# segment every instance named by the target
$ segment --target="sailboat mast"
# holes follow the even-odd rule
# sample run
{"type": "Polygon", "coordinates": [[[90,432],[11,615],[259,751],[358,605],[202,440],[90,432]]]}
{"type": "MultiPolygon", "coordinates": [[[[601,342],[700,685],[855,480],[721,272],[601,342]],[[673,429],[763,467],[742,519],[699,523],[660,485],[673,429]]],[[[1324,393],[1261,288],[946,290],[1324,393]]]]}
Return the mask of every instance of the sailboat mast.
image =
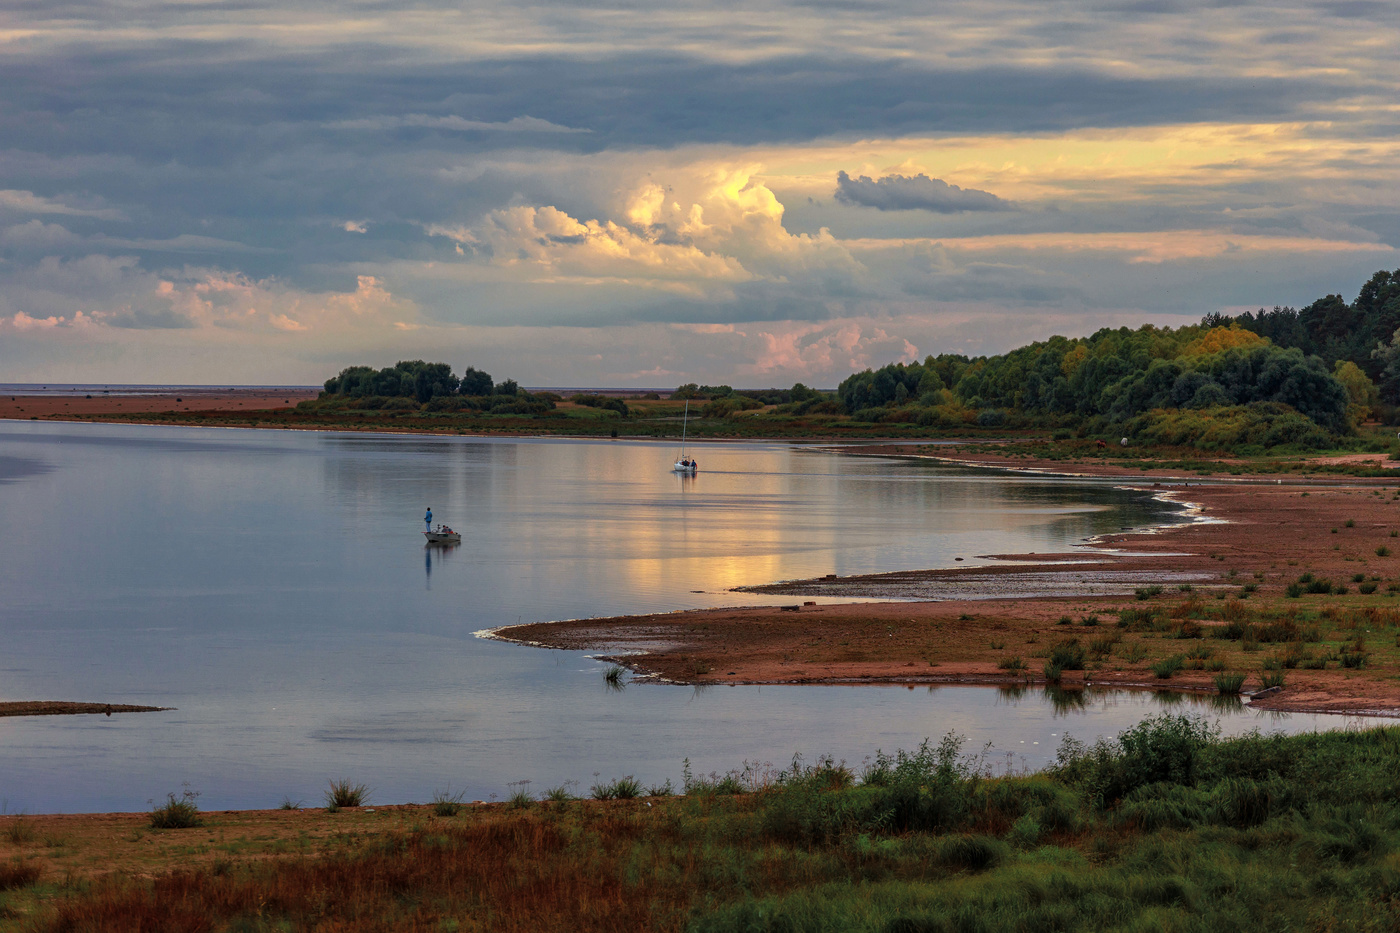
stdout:
{"type": "Polygon", "coordinates": [[[683,461],[685,458],[686,433],[688,424],[688,407],[689,401],[687,398],[683,420],[683,425],[682,456],[683,461]]]}

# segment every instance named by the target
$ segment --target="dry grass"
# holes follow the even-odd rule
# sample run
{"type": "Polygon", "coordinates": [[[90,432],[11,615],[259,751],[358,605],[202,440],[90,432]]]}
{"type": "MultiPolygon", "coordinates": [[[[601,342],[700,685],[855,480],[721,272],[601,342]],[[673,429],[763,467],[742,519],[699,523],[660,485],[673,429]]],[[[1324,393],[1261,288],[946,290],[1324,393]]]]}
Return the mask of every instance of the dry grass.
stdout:
{"type": "MultiPolygon", "coordinates": [[[[114,877],[95,884],[84,896],[63,901],[38,928],[53,931],[194,931],[216,929],[240,919],[270,915],[294,928],[345,931],[438,929],[512,931],[678,930],[684,927],[694,884],[663,883],[662,873],[699,870],[692,853],[641,865],[626,857],[649,822],[635,805],[577,806],[567,824],[556,814],[533,811],[476,810],[466,825],[425,824],[413,830],[393,830],[322,858],[297,857],[221,868],[176,871],[149,883],[114,877]]],[[[664,848],[668,833],[650,820],[649,836],[664,848]]]]}

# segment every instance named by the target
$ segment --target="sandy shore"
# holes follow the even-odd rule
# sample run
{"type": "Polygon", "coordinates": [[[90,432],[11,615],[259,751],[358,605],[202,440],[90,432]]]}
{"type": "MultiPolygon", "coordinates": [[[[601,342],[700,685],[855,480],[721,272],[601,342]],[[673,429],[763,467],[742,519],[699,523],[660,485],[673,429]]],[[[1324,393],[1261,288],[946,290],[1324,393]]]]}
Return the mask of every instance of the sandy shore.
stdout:
{"type": "MultiPolygon", "coordinates": [[[[496,636],[533,645],[603,652],[641,675],[682,683],[1021,683],[1041,680],[1041,660],[1052,643],[1075,637],[1086,645],[1117,632],[1122,641],[1103,662],[1084,672],[1065,672],[1065,685],[1096,684],[1213,691],[1214,673],[1203,665],[1161,681],[1148,668],[1153,660],[1195,648],[1153,633],[1123,634],[1115,624],[1118,609],[1155,607],[1177,619],[1186,610],[1237,604],[1251,612],[1292,613],[1328,626],[1364,625],[1370,660],[1362,669],[1287,670],[1287,687],[1253,703],[1278,710],[1400,713],[1400,597],[1387,594],[1390,584],[1400,587],[1400,503],[1381,479],[1329,484],[1288,480],[1228,485],[1175,484],[1165,478],[1145,481],[1135,469],[1133,478],[1156,495],[1194,504],[1209,521],[1110,536],[1063,554],[984,555],[981,566],[787,582],[751,587],[753,591],[794,596],[794,606],[724,609],[511,626],[496,636]],[[1285,599],[1285,588],[1305,572],[1350,585],[1348,595],[1285,599]],[[804,605],[805,596],[916,600],[838,605],[804,605]],[[1373,595],[1361,595],[1352,580],[1359,574],[1376,582],[1373,595]],[[1134,598],[1138,587],[1162,586],[1147,602],[1134,598]],[[998,666],[1013,656],[1023,656],[1024,672],[998,666]],[[1132,662],[1128,645],[1141,641],[1143,656],[1132,662]]],[[[1242,654],[1238,643],[1199,640],[1231,670],[1250,671],[1245,691],[1257,688],[1264,654],[1242,654]]]]}

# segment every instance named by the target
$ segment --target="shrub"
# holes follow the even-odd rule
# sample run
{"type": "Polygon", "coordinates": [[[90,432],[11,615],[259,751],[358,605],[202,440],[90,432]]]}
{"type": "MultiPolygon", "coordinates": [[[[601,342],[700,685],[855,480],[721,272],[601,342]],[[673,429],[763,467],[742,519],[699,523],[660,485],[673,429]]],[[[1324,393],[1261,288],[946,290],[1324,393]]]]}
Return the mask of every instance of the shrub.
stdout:
{"type": "Polygon", "coordinates": [[[1214,679],[1217,695],[1238,695],[1246,678],[1245,674],[1233,673],[1217,675],[1214,679]]]}
{"type": "Polygon", "coordinates": [[[983,835],[966,835],[960,834],[943,838],[938,846],[936,860],[944,866],[955,870],[982,871],[993,867],[1002,859],[1006,846],[997,839],[983,835]]]}
{"type": "Polygon", "coordinates": [[[178,798],[173,792],[167,795],[167,801],[163,804],[154,807],[150,815],[150,827],[157,829],[175,829],[196,827],[202,824],[197,805],[198,792],[190,790],[188,786],[178,798]]]}
{"type": "Polygon", "coordinates": [[[1390,552],[1389,548],[1385,546],[1380,546],[1375,549],[1376,556],[1384,557],[1389,556],[1390,552]]]}
{"type": "Polygon", "coordinates": [[[1304,592],[1304,588],[1301,583],[1291,583],[1286,587],[1285,594],[1287,598],[1298,598],[1302,596],[1304,592]]]}
{"type": "MultiPolygon", "coordinates": [[[[14,859],[4,863],[0,863],[0,892],[27,887],[37,882],[42,873],[42,868],[38,863],[23,859],[14,859]]],[[[15,914],[6,914],[12,918],[15,914]]]]}
{"type": "Polygon", "coordinates": [[[601,782],[593,785],[590,789],[591,796],[597,800],[632,799],[642,796],[643,787],[633,776],[629,775],[609,783],[601,782]]]}
{"type": "Polygon", "coordinates": [[[1024,671],[1027,667],[1026,662],[1018,655],[1013,657],[1000,659],[997,663],[998,669],[1014,672],[1024,671]]]}
{"type": "Polygon", "coordinates": [[[1169,679],[1181,670],[1184,663],[1183,655],[1173,655],[1173,656],[1153,662],[1150,667],[1156,677],[1160,679],[1169,679]]]}
{"type": "Polygon", "coordinates": [[[1150,586],[1140,587],[1135,590],[1135,599],[1142,601],[1148,600],[1161,595],[1164,591],[1162,586],[1158,585],[1152,585],[1150,586]]]}
{"type": "Polygon", "coordinates": [[[1063,668],[1052,661],[1048,660],[1044,664],[1043,669],[1043,673],[1047,681],[1051,683],[1059,683],[1062,678],[1063,668]]]}
{"type": "Polygon", "coordinates": [[[451,794],[450,789],[443,791],[436,791],[430,802],[434,814],[439,817],[454,817],[460,812],[464,805],[465,790],[456,794],[451,794]]]}
{"type": "Polygon", "coordinates": [[[1131,608],[1118,609],[1119,620],[1117,624],[1120,629],[1131,631],[1158,630],[1165,626],[1165,619],[1160,615],[1158,610],[1146,608],[1139,609],[1131,608]]]}
{"type": "Polygon", "coordinates": [[[1078,638],[1061,641],[1052,646],[1049,656],[1048,663],[1053,664],[1063,670],[1083,670],[1085,665],[1085,651],[1078,638]]]}
{"type": "Polygon", "coordinates": [[[1359,585],[1358,588],[1359,592],[1364,595],[1370,595],[1376,592],[1377,587],[1377,583],[1373,582],[1366,582],[1359,585]]]}
{"type": "Polygon", "coordinates": [[[358,807],[363,805],[368,801],[369,789],[366,785],[354,783],[348,779],[329,781],[329,788],[324,794],[328,811],[335,812],[345,807],[358,807]]]}
{"type": "Polygon", "coordinates": [[[1261,690],[1265,690],[1277,687],[1283,687],[1285,683],[1285,675],[1283,671],[1279,670],[1268,671],[1261,675],[1261,690]]]}
{"type": "Polygon", "coordinates": [[[530,807],[535,802],[533,796],[528,789],[528,785],[531,783],[528,779],[506,785],[512,789],[507,799],[507,805],[513,809],[524,809],[530,807]]]}
{"type": "Polygon", "coordinates": [[[7,825],[4,832],[4,836],[12,845],[21,846],[34,842],[37,838],[37,834],[29,820],[23,817],[19,817],[7,825]]]}
{"type": "Polygon", "coordinates": [[[1113,739],[1100,739],[1091,747],[1067,738],[1063,740],[1054,765],[1049,770],[1051,774],[1081,789],[1096,805],[1105,806],[1123,798],[1136,789],[1161,782],[1190,786],[1196,784],[1202,752],[1217,739],[1220,727],[1197,717],[1164,714],[1145,719],[1113,739]]]}
{"type": "Polygon", "coordinates": [[[544,793],[544,799],[556,803],[563,803],[576,799],[570,789],[577,782],[567,781],[559,786],[547,789],[544,793]]]}

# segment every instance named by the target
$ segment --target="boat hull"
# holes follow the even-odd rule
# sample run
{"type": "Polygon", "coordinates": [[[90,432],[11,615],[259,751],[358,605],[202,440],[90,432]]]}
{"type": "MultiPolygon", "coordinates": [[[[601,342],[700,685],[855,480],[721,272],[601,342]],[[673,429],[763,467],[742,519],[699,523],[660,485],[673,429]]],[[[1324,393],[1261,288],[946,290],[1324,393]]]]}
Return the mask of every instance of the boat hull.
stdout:
{"type": "Polygon", "coordinates": [[[698,473],[698,468],[692,464],[684,464],[677,462],[673,467],[673,472],[679,473],[692,474],[698,473]]]}
{"type": "Polygon", "coordinates": [[[428,545],[453,545],[461,543],[461,535],[457,533],[424,532],[428,545]]]}

